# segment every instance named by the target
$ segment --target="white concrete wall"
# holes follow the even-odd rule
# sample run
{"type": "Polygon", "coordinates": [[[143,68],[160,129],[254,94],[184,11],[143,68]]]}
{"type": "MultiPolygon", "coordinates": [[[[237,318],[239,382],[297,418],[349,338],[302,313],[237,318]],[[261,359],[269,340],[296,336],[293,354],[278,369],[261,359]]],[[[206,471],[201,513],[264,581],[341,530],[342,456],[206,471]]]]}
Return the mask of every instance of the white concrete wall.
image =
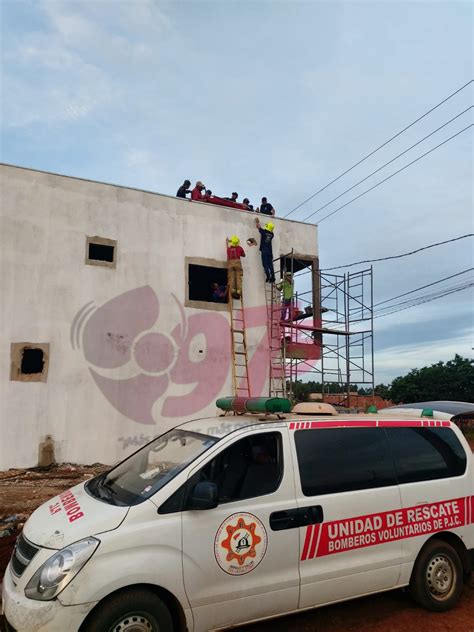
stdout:
{"type": "MultiPolygon", "coordinates": [[[[0,468],[36,466],[39,442],[49,433],[53,437],[57,461],[87,463],[116,461],[156,434],[184,419],[214,415],[214,396],[207,402],[206,383],[218,385],[220,397],[233,392],[229,367],[230,347],[228,329],[222,333],[222,318],[228,319],[228,313],[184,307],[185,318],[205,314],[188,346],[177,338],[182,317],[178,303],[185,304],[185,256],[225,260],[225,235],[238,234],[248,254],[244,262],[244,289],[246,308],[255,308],[249,333],[250,356],[266,338],[264,323],[257,307],[265,305],[263,275],[258,248],[247,248],[244,242],[251,235],[258,239],[253,214],[207,204],[192,203],[172,197],[14,167],[1,165],[0,266],[0,468]],[[10,380],[10,342],[51,343],[48,382],[25,383],[10,380]],[[146,329],[162,333],[174,344],[174,360],[160,372],[142,370],[134,356],[136,344],[146,329]],[[85,235],[118,240],[117,269],[85,265],[85,235]],[[164,416],[164,402],[173,395],[186,397],[187,407],[195,408],[192,392],[198,386],[197,410],[164,416]],[[109,386],[118,404],[114,406],[95,383],[91,369],[109,386]],[[71,327],[79,311],[89,303],[92,310],[71,334],[71,327]],[[107,302],[132,290],[136,292],[116,300],[122,303],[120,310],[99,309],[107,302]],[[153,422],[134,421],[133,416],[145,416],[148,409],[153,422]],[[156,299],[160,308],[159,319],[153,322],[156,299]],[[127,398],[133,402],[128,412],[123,413],[127,398]],[[210,329],[207,340],[199,329],[210,329]],[[115,365],[106,369],[110,354],[115,365]],[[131,335],[134,324],[142,330],[131,335]],[[130,381],[140,375],[141,384],[130,381]]],[[[301,254],[317,256],[317,227],[275,218],[274,256],[292,249],[301,254]]]]}

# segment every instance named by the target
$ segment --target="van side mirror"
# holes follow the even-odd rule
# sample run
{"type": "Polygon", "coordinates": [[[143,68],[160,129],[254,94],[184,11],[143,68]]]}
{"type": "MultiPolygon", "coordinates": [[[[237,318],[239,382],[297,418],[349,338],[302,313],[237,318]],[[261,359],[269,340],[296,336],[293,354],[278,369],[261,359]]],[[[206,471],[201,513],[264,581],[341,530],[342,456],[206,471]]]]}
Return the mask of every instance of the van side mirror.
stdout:
{"type": "Polygon", "coordinates": [[[187,503],[187,509],[196,510],[208,510],[217,507],[218,503],[218,490],[216,484],[208,481],[203,481],[196,484],[193,489],[187,503]]]}

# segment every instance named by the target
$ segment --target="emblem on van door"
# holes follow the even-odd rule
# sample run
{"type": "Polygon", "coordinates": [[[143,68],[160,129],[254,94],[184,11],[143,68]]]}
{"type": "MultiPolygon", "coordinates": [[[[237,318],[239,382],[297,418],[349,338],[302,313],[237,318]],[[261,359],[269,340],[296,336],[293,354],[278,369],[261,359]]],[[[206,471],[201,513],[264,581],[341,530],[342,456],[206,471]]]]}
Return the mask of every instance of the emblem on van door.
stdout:
{"type": "Polygon", "coordinates": [[[263,523],[254,515],[246,512],[233,514],[222,522],[215,536],[214,548],[216,560],[222,570],[231,575],[241,575],[246,574],[254,570],[265,556],[267,545],[267,533],[263,523]]]}

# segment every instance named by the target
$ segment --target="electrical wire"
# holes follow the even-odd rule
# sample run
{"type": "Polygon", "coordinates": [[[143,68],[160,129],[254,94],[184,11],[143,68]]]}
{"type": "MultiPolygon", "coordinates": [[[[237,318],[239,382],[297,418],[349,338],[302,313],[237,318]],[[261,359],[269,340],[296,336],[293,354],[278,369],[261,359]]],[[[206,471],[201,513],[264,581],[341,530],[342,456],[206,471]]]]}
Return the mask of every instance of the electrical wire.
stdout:
{"type": "Polygon", "coordinates": [[[470,287],[474,286],[474,282],[470,282],[463,287],[460,287],[456,289],[453,289],[437,296],[420,302],[413,305],[406,306],[384,314],[379,314],[374,316],[373,319],[391,315],[405,310],[410,309],[419,305],[443,298],[445,296],[462,291],[470,287]]]}
{"type": "Polygon", "coordinates": [[[470,128],[474,126],[474,124],[471,124],[462,129],[455,134],[445,140],[407,164],[374,185],[357,196],[353,198],[330,213],[319,220],[318,225],[353,202],[359,199],[379,186],[389,180],[409,167],[439,148],[452,140],[470,128]]]}
{"type": "Polygon", "coordinates": [[[306,199],[291,210],[283,217],[286,218],[316,196],[366,160],[391,142],[442,105],[452,98],[471,84],[474,80],[472,79],[448,96],[401,130],[389,139],[366,155],[357,162],[306,199]]]}
{"type": "Polygon", "coordinates": [[[386,310],[391,310],[392,308],[410,304],[417,304],[417,302],[422,301],[429,298],[437,296],[445,292],[455,290],[455,289],[467,287],[468,285],[474,281],[473,276],[469,280],[465,280],[459,283],[453,285],[438,289],[432,292],[430,292],[413,297],[407,300],[396,303],[382,307],[375,312],[380,313],[386,310]]]}
{"type": "Polygon", "coordinates": [[[473,104],[467,108],[421,139],[375,170],[368,175],[357,182],[337,196],[313,212],[301,221],[305,221],[319,212],[361,184],[393,162],[435,134],[458,118],[463,115],[474,107],[473,104]]]}
{"type": "Polygon", "coordinates": [[[410,291],[401,294],[386,300],[375,303],[373,307],[378,307],[378,306],[408,295],[426,288],[431,287],[442,282],[446,281],[459,276],[468,272],[471,272],[474,268],[472,267],[438,280],[423,286],[421,286],[410,291]]]}
{"type": "Polygon", "coordinates": [[[473,237],[474,233],[470,233],[455,238],[431,244],[406,253],[384,257],[367,260],[363,260],[347,264],[320,269],[321,272],[325,272],[333,270],[342,268],[346,268],[367,263],[371,263],[389,260],[397,259],[412,255],[428,249],[449,243],[455,242],[466,238],[473,237]]]}

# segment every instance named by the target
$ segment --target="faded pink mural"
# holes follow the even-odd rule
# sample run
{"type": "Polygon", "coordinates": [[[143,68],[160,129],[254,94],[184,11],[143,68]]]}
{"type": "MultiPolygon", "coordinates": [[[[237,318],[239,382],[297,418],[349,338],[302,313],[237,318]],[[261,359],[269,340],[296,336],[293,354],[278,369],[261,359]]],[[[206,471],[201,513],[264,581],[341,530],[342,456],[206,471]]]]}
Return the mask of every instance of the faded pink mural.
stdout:
{"type": "MultiPolygon", "coordinates": [[[[160,301],[151,286],[144,286],[123,293],[97,308],[91,303],[85,304],[75,317],[71,327],[71,345],[81,349],[94,382],[113,407],[128,418],[142,424],[155,424],[153,410],[158,410],[157,403],[161,399],[161,417],[171,418],[194,415],[213,403],[218,396],[232,394],[223,391],[231,371],[231,348],[229,322],[225,315],[207,311],[186,316],[183,306],[174,295],[160,298],[162,302],[173,302],[180,319],[171,331],[160,331],[160,301]],[[132,377],[113,377],[113,371],[129,366],[136,371],[132,377]],[[178,396],[170,394],[173,385],[188,386],[187,394],[178,396]],[[191,345],[199,338],[200,350],[191,358],[191,345]]],[[[253,354],[249,359],[249,372],[254,396],[262,395],[268,375],[269,359],[268,339],[265,328],[253,354]]],[[[266,326],[267,313],[265,306],[246,309],[247,329],[266,326]]]]}

